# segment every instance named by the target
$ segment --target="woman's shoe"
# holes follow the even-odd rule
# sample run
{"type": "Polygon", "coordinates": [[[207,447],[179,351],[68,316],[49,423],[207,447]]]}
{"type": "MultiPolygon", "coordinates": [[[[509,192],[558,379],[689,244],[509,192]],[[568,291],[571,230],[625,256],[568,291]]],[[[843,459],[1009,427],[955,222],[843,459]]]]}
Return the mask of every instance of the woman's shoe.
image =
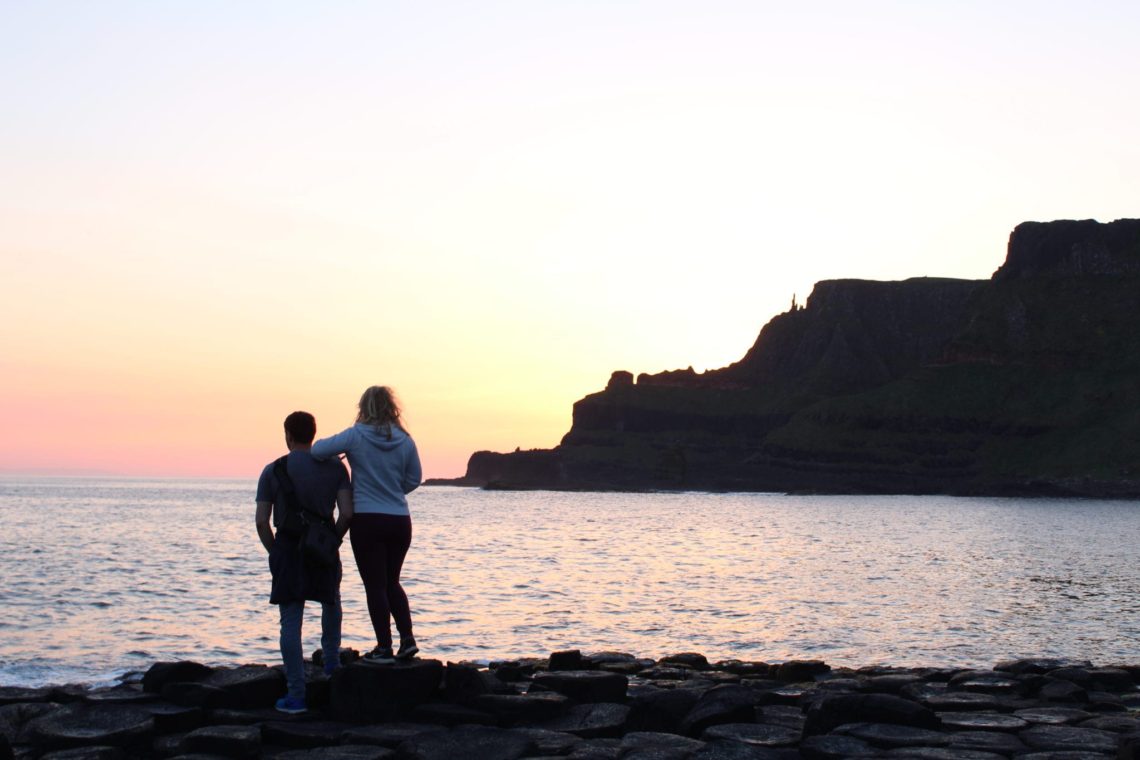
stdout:
{"type": "Polygon", "coordinates": [[[383,647],[377,646],[362,658],[363,662],[370,664],[392,664],[396,661],[393,655],[391,647],[383,647]]]}
{"type": "Polygon", "coordinates": [[[420,651],[414,640],[401,641],[399,649],[395,655],[396,660],[403,660],[410,659],[420,651]]]}

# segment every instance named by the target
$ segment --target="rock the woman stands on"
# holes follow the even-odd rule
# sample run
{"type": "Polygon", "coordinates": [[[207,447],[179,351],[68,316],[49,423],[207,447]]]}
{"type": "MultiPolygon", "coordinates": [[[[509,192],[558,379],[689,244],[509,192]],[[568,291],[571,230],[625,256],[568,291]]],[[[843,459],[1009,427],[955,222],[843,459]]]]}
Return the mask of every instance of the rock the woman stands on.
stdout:
{"type": "Polygon", "coordinates": [[[360,397],[356,424],[336,435],[316,441],[311,448],[313,456],[322,460],[345,453],[351,466],[355,512],[349,536],[354,556],[366,593],[368,608],[378,644],[364,659],[375,663],[389,663],[414,656],[418,650],[413,634],[409,602],[400,582],[400,573],[412,539],[412,523],[406,495],[419,486],[422,479],[422,470],[415,443],[404,427],[399,406],[391,390],[384,386],[371,386],[360,397]],[[391,625],[392,618],[400,635],[400,649],[393,655],[391,625]]]}

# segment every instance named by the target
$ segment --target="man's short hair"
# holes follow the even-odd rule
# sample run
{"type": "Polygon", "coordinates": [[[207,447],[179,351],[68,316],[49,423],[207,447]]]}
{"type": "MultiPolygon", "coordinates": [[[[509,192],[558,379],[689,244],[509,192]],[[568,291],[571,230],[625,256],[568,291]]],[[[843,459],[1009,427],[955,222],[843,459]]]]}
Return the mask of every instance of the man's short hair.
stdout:
{"type": "Polygon", "coordinates": [[[295,442],[304,445],[311,445],[316,433],[316,423],[313,415],[303,411],[295,411],[286,417],[284,424],[285,430],[295,442]]]}

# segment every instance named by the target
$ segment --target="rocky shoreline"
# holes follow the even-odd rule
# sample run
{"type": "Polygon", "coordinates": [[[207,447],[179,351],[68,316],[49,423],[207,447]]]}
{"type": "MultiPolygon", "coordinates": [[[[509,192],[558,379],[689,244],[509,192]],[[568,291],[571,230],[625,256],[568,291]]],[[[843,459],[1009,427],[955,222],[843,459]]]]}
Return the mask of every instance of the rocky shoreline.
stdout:
{"type": "Polygon", "coordinates": [[[388,666],[365,664],[352,649],[343,651],[343,666],[327,679],[316,656],[308,677],[309,713],[292,717],[275,712],[271,705],[285,692],[281,668],[262,665],[214,668],[192,662],[165,662],[126,677],[115,687],[94,690],[79,686],[32,688],[0,687],[0,759],[97,760],[143,758],[273,757],[284,760],[479,759],[680,760],[903,758],[950,760],[1140,758],[1140,665],[1095,666],[1086,660],[1026,659],[998,663],[991,670],[893,667],[833,668],[815,659],[772,663],[731,660],[711,663],[701,654],[685,653],[654,660],[623,653],[554,652],[548,658],[495,661],[486,666],[424,659],[388,666]]]}

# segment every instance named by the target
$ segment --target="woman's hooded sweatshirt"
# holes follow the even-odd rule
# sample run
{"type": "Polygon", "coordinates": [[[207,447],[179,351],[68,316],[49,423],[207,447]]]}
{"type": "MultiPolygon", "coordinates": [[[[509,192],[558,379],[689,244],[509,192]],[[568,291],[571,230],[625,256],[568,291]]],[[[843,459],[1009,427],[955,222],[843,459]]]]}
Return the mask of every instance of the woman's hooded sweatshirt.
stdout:
{"type": "Polygon", "coordinates": [[[405,495],[420,485],[422,478],[421,464],[414,441],[406,432],[396,425],[376,425],[358,423],[331,437],[313,442],[311,453],[316,459],[327,459],[340,454],[346,454],[352,473],[354,509],[356,513],[379,513],[397,515],[410,515],[405,495]]]}

